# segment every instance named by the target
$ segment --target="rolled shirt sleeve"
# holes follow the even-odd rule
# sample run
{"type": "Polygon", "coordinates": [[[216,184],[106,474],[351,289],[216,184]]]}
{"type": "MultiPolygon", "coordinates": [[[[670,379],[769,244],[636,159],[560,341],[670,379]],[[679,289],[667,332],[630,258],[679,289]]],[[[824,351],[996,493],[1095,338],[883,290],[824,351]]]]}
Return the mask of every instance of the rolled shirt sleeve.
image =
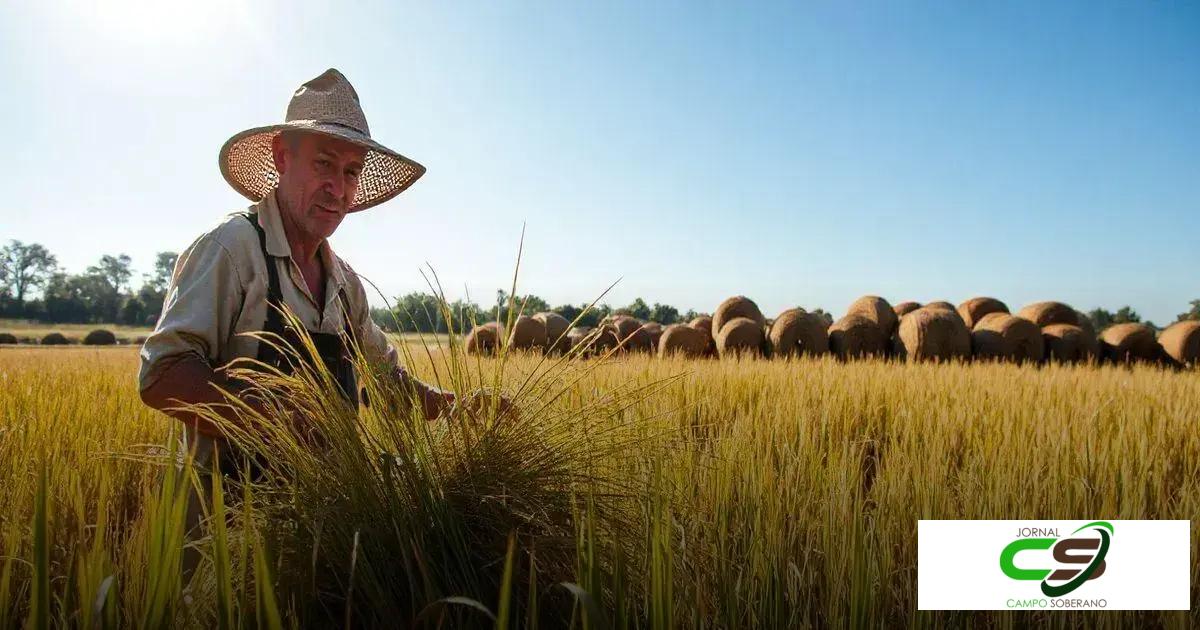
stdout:
{"type": "Polygon", "coordinates": [[[230,251],[218,241],[214,233],[208,233],[198,239],[178,259],[164,303],[163,310],[155,330],[145,341],[140,354],[139,388],[143,391],[155,383],[170,365],[188,355],[198,356],[214,367],[220,365],[223,352],[233,333],[236,320],[245,296],[245,287],[230,251]]]}

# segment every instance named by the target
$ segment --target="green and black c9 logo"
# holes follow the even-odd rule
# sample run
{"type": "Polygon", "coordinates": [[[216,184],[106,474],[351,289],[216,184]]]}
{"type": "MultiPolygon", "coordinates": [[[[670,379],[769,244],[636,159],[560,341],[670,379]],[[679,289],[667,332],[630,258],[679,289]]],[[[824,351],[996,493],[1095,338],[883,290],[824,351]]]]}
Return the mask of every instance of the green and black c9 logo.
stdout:
{"type": "MultiPolygon", "coordinates": [[[[1109,548],[1113,527],[1109,522],[1097,521],[1082,526],[1066,537],[1021,537],[1006,546],[1000,556],[1000,569],[1010,578],[1016,580],[1041,580],[1041,592],[1048,597],[1060,597],[1078,589],[1084,582],[1100,577],[1106,570],[1105,557],[1109,548]],[[1062,564],[1086,565],[1084,569],[1071,568],[1047,569],[1019,568],[1015,562],[1017,555],[1025,550],[1044,550],[1053,548],[1053,559],[1062,564]],[[1090,528],[1099,534],[1099,538],[1073,536],[1090,528]],[[1050,581],[1059,583],[1051,586],[1050,581]]],[[[1031,529],[1030,532],[1039,535],[1050,532],[1057,536],[1057,530],[1043,530],[1031,529]]]]}

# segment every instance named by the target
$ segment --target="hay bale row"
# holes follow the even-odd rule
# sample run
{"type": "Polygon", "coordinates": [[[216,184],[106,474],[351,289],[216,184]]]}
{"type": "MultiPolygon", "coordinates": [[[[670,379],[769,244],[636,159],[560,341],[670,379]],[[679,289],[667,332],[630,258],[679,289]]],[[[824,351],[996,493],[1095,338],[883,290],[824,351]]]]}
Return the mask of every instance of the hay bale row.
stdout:
{"type": "Polygon", "coordinates": [[[0,345],[10,345],[18,343],[18,338],[14,335],[10,333],[4,332],[0,332],[0,345]]]}
{"type": "MultiPolygon", "coordinates": [[[[687,357],[729,356],[815,356],[830,352],[842,360],[888,356],[919,361],[975,358],[1022,363],[1048,361],[1070,363],[1103,360],[1120,363],[1165,361],[1178,366],[1200,365],[1200,322],[1179,322],[1156,336],[1154,330],[1142,324],[1120,324],[1109,327],[1097,338],[1088,317],[1062,302],[1045,301],[1027,305],[1013,316],[1005,303],[990,297],[974,297],[956,306],[941,300],[922,305],[906,300],[893,306],[879,296],[865,296],[852,303],[844,317],[831,324],[823,317],[800,308],[787,309],[771,320],[766,319],[755,302],[744,296],[734,296],[723,301],[712,315],[665,327],[624,315],[606,317],[595,330],[584,327],[570,328],[568,320],[552,312],[517,318],[507,340],[513,348],[565,352],[575,348],[582,354],[602,354],[615,350],[619,352],[657,352],[660,356],[679,355],[687,357]]],[[[466,340],[468,353],[494,354],[505,331],[492,321],[471,331],[466,340]]],[[[43,344],[70,343],[56,332],[43,340],[43,344]]]]}

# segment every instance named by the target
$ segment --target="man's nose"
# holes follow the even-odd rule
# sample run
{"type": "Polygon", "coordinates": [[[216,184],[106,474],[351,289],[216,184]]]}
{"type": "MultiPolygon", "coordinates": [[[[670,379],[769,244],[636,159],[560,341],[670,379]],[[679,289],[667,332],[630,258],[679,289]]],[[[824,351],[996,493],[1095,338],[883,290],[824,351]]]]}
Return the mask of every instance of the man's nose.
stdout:
{"type": "Polygon", "coordinates": [[[327,182],[327,191],[335,198],[341,200],[350,188],[345,176],[337,175],[333,175],[327,182]]]}

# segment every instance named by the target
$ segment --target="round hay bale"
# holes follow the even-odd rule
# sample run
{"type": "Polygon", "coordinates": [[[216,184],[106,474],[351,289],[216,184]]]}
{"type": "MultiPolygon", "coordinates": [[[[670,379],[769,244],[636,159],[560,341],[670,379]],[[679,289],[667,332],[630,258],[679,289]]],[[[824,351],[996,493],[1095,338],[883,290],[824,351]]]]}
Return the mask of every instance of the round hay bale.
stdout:
{"type": "Polygon", "coordinates": [[[716,349],[715,338],[713,334],[713,324],[712,317],[706,315],[702,315],[695,318],[688,323],[689,326],[703,331],[708,339],[707,344],[707,354],[711,356],[716,354],[716,349]]]}
{"type": "Polygon", "coordinates": [[[940,361],[969,356],[971,352],[971,335],[958,315],[943,308],[921,308],[903,317],[896,335],[900,341],[905,358],[917,361],[931,360],[940,361]]]}
{"type": "Polygon", "coordinates": [[[1076,311],[1077,319],[1078,321],[1077,325],[1084,330],[1087,335],[1093,342],[1098,351],[1098,339],[1094,325],[1090,317],[1086,314],[1080,311],[1076,311]]]}
{"type": "Polygon", "coordinates": [[[576,326],[571,328],[567,333],[567,337],[570,350],[586,355],[592,352],[596,336],[595,331],[592,327],[584,326],[576,326]]]}
{"type": "Polygon", "coordinates": [[[546,327],[542,322],[532,317],[521,315],[513,322],[511,331],[508,340],[510,347],[518,349],[544,349],[547,343],[546,327]]]}
{"type": "Polygon", "coordinates": [[[542,323],[546,330],[547,342],[546,350],[553,352],[563,353],[570,349],[570,342],[566,335],[570,326],[570,322],[560,314],[553,312],[542,312],[532,316],[542,323]]]}
{"type": "Polygon", "coordinates": [[[989,297],[975,297],[962,302],[956,310],[966,327],[970,330],[985,316],[992,313],[1010,313],[1009,308],[1000,300],[989,297]]]}
{"type": "Polygon", "coordinates": [[[1110,326],[1103,331],[1100,338],[1101,353],[1104,359],[1118,363],[1147,362],[1157,362],[1162,356],[1162,349],[1158,342],[1154,330],[1145,324],[1137,323],[1123,323],[1110,326]]]}
{"type": "Polygon", "coordinates": [[[1032,322],[1040,327],[1061,323],[1080,326],[1078,313],[1070,306],[1060,302],[1047,301],[1028,304],[1020,310],[1017,315],[1032,322]]]}
{"type": "Polygon", "coordinates": [[[1092,336],[1082,327],[1068,324],[1052,324],[1041,329],[1044,346],[1044,353],[1047,360],[1065,363],[1077,363],[1090,361],[1096,357],[1097,351],[1096,339],[1092,336]]]}
{"type": "Polygon", "coordinates": [[[132,343],[139,346],[143,345],[146,341],[148,337],[146,336],[138,336],[134,338],[132,343]]]}
{"type": "Polygon", "coordinates": [[[1159,334],[1158,341],[1164,353],[1176,364],[1182,366],[1194,366],[1200,363],[1200,321],[1189,320],[1174,323],[1159,334]]]}
{"type": "Polygon", "coordinates": [[[736,318],[742,317],[750,319],[756,323],[760,328],[764,325],[765,319],[756,303],[744,296],[734,296],[723,301],[713,314],[710,330],[713,338],[717,338],[724,325],[736,318]]]}
{"type": "Polygon", "coordinates": [[[707,331],[701,330],[689,325],[675,324],[665,328],[659,340],[657,348],[660,357],[665,357],[677,354],[689,358],[697,358],[709,355],[708,346],[711,341],[707,331]]]}
{"type": "Polygon", "coordinates": [[[664,333],[664,326],[660,323],[651,321],[644,324],[642,329],[649,335],[651,346],[651,350],[654,351],[658,348],[659,341],[664,333]]]}
{"type": "Polygon", "coordinates": [[[938,309],[949,310],[957,313],[957,309],[954,305],[947,301],[934,301],[926,304],[923,308],[932,309],[938,309]]]}
{"type": "Polygon", "coordinates": [[[921,308],[921,304],[914,301],[905,301],[893,306],[893,310],[898,319],[909,313],[921,308]]]}
{"type": "Polygon", "coordinates": [[[825,354],[828,350],[828,327],[825,320],[818,315],[808,313],[801,309],[791,309],[783,311],[775,320],[768,335],[773,355],[782,357],[825,354]]]}
{"type": "Polygon", "coordinates": [[[625,315],[618,315],[606,319],[602,324],[602,338],[604,339],[605,349],[616,347],[623,351],[633,352],[638,351],[651,351],[653,348],[650,335],[643,327],[643,322],[633,317],[625,315]],[[607,345],[611,340],[612,346],[607,345]]]}
{"type": "Polygon", "coordinates": [[[874,322],[878,325],[885,338],[889,338],[895,331],[898,324],[898,316],[890,304],[880,296],[867,295],[855,300],[848,308],[847,315],[861,315],[874,322]]]}
{"type": "Polygon", "coordinates": [[[475,326],[468,334],[464,343],[464,349],[469,354],[487,355],[494,354],[498,349],[502,335],[502,331],[498,322],[487,322],[487,323],[475,326]]]}
{"type": "Polygon", "coordinates": [[[68,345],[72,342],[60,332],[53,332],[44,336],[40,341],[41,345],[68,345]]]}
{"type": "Polygon", "coordinates": [[[862,315],[850,314],[838,320],[828,329],[829,337],[829,349],[842,360],[871,356],[880,356],[884,354],[888,338],[874,321],[862,315]]]}
{"type": "Polygon", "coordinates": [[[722,328],[716,339],[717,352],[722,358],[739,355],[753,356],[762,354],[765,338],[763,326],[763,322],[745,317],[737,317],[727,322],[722,328]]]}
{"type": "MultiPolygon", "coordinates": [[[[889,356],[901,361],[907,359],[907,351],[899,334],[899,325],[897,331],[889,340],[888,346],[885,350],[889,356]]],[[[903,326],[903,318],[901,318],[900,325],[903,326]]]]}
{"type": "Polygon", "coordinates": [[[114,333],[108,330],[102,329],[98,329],[89,332],[82,341],[83,345],[114,345],[118,342],[114,333]]]}
{"type": "Polygon", "coordinates": [[[1026,319],[1006,313],[995,312],[985,316],[977,323],[972,333],[972,349],[977,358],[1015,361],[1019,363],[1027,361],[1041,361],[1044,356],[1044,343],[1041,330],[1037,325],[1026,319]]]}
{"type": "Polygon", "coordinates": [[[17,344],[18,340],[16,336],[10,333],[4,332],[0,334],[0,345],[8,345],[17,344]]]}

